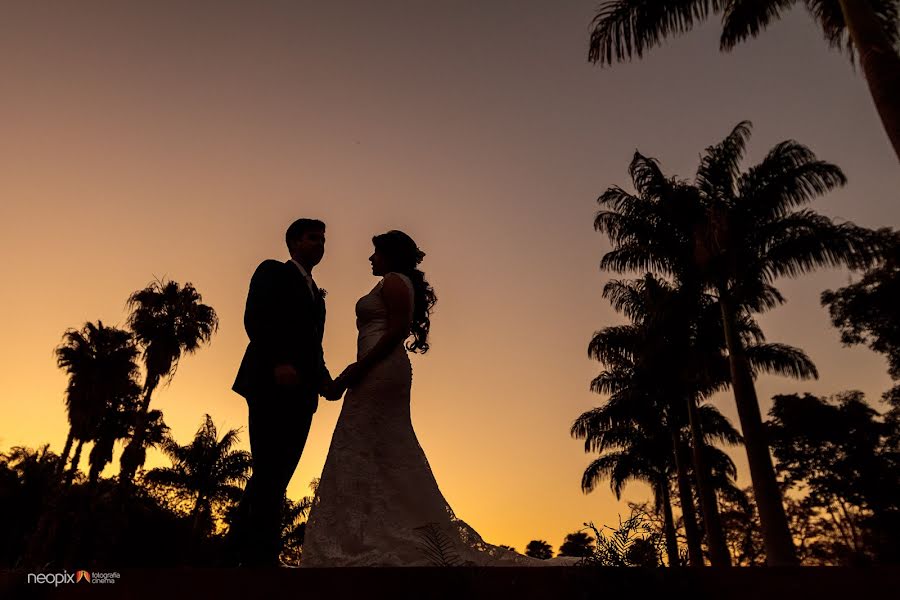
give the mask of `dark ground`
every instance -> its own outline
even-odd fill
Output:
[[[262,599],[275,598],[319,598],[326,600],[349,598],[442,598],[539,599],[543,600],[601,598],[605,600],[656,598],[696,600],[701,598],[771,600],[778,598],[806,599],[883,600],[900,597],[900,568],[836,568],[622,569],[569,567],[547,568],[515,568],[365,568],[317,569],[125,569],[115,584],[71,583],[58,585],[26,583],[27,571],[0,571],[0,600],[24,598],[87,598],[176,600],[181,598],[227,600],[234,598]]]

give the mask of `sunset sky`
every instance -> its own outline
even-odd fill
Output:
[[[794,138],[844,169],[850,184],[814,205],[823,213],[870,227],[898,225],[900,169],[871,103],[865,81],[845,56],[829,50],[811,19],[800,9],[731,54],[719,54],[716,20],[634,62],[601,69],[586,62],[589,26],[598,1],[242,2],[217,0],[201,2],[5,2],[0,27],[0,320],[0,452],[16,445],[62,447],[68,430],[63,401],[66,379],[52,355],[65,330],[101,318],[107,325],[124,325],[126,297],[156,277],[193,283],[220,316],[220,329],[209,346],[183,360],[171,385],[158,391],[151,407],[161,409],[178,442],[187,443],[209,412],[220,430],[243,427],[242,446],[246,448],[246,403],[229,389],[247,341],[241,319],[250,275],[262,259],[287,257],[283,230],[298,216],[321,218],[328,226],[325,258],[313,275],[328,290],[325,359],[334,375],[355,358],[354,302],[377,282],[368,269],[372,235],[395,228],[407,231],[427,254],[423,267],[438,295],[429,354],[413,358],[413,422],[442,491],[456,512],[491,542],[523,548],[535,537],[557,546],[586,521],[613,524],[627,501],[649,498],[647,487],[630,484],[620,504],[605,485],[588,496],[580,492],[580,476],[591,458],[567,432],[576,416],[603,401],[587,388],[601,366],[586,357],[593,331],[622,321],[599,295],[608,276],[597,269],[608,243],[592,228],[597,196],[611,185],[629,186],[627,167],[635,150],[659,158],[666,173],[691,177],[703,148],[717,142],[744,118],[754,122],[747,167],[784,139]],[[884,358],[862,348],[844,349],[818,300],[821,291],[848,283],[849,273],[833,269],[781,284],[789,304],[760,318],[769,339],[805,348],[822,373],[815,383],[764,376],[757,385],[765,412],[774,393],[864,391],[873,401],[890,385]],[[299,499],[320,473],[341,404],[322,401],[288,495]],[[732,398],[725,393],[714,401],[737,424]],[[739,485],[750,484],[741,449],[731,452],[741,467]],[[148,466],[169,464],[162,454],[152,453]]]

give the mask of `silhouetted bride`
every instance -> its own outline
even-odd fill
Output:
[[[374,275],[383,277],[376,286],[357,302],[358,360],[346,369],[334,383],[348,388],[307,524],[301,564],[306,567],[359,566],[423,566],[439,564],[515,565],[545,563],[484,542],[477,532],[456,517],[440,491],[414,431],[410,416],[411,366],[407,351],[425,353],[428,349],[429,317],[436,300],[436,294],[417,267],[425,255],[408,235],[398,230],[373,237],[374,253],[369,257]]]

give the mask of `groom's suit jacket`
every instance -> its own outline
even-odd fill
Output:
[[[297,396],[297,401],[306,403],[314,413],[318,404],[318,391],[320,383],[328,372],[323,360],[322,342],[325,320],[325,306],[322,294],[311,292],[304,276],[291,261],[266,260],[258,266],[251,280],[244,317],[244,323],[249,341],[232,389],[250,402],[265,401],[266,397],[286,393]],[[292,364],[299,374],[300,384],[295,390],[276,385],[274,374],[275,365],[282,363]]]

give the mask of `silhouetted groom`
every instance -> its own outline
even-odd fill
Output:
[[[251,279],[244,317],[245,329],[250,340],[232,389],[247,400],[249,412],[249,437],[254,471],[240,503],[232,534],[241,566],[279,566],[282,502],[287,486],[300,459],[318,403],[318,394],[330,394],[331,377],[324,363],[322,345],[325,316],[324,299],[312,277],[312,271],[324,256],[325,224],[318,220],[298,219],[286,231],[286,242],[292,259],[285,262],[266,260],[259,265]]]

